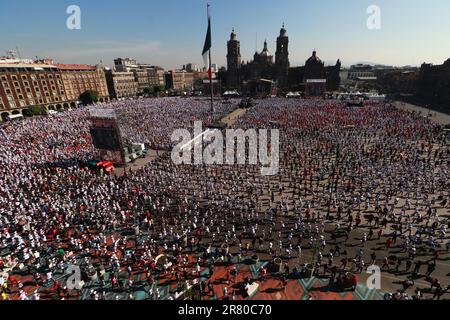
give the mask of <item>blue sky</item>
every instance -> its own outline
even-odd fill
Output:
[[[253,55],[258,37],[257,49],[261,51],[264,39],[268,41],[270,51],[274,53],[276,38],[284,21],[290,40],[290,55],[291,65],[302,65],[315,48],[319,56],[328,63],[334,63],[339,57],[345,66],[359,61],[398,65],[418,65],[424,62],[440,64],[450,57],[450,1],[445,0],[216,0],[210,0],[213,28],[213,60],[220,65],[226,65],[226,44],[232,28],[236,29],[241,45],[243,60],[250,60]],[[167,68],[175,68],[189,62],[202,65],[201,53],[206,32],[206,0],[40,0],[0,0],[0,54],[18,46],[23,57],[49,57],[64,63],[96,63],[100,60],[110,66],[115,57],[133,57],[142,62],[161,65]],[[67,7],[74,4],[81,7],[81,30],[70,30],[66,29]],[[381,8],[381,30],[369,30],[366,25],[367,17],[366,8],[373,3]]]

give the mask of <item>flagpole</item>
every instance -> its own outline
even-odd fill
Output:
[[[210,84],[210,90],[211,96],[210,94],[211,104],[211,117],[212,117],[211,121],[214,121],[214,111],[215,113],[214,106],[214,94],[213,90],[212,71],[212,66],[211,51],[211,47],[209,50],[209,68],[210,72],[209,76]],[[210,23],[210,14],[209,9],[210,5],[208,2],[207,7],[208,23]],[[212,36],[211,34],[211,38],[212,40]]]

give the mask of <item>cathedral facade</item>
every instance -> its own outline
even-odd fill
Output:
[[[240,50],[240,43],[234,30],[231,35],[227,45],[227,70],[225,82],[228,88],[240,89],[245,82],[262,79],[275,81],[279,89],[288,90],[304,91],[308,94],[313,95],[319,95],[326,91],[339,90],[340,80],[339,74],[341,66],[339,59],[335,66],[325,67],[324,63],[318,58],[316,51],[313,52],[312,56],[308,59],[303,67],[291,67],[289,59],[289,39],[287,32],[283,24],[276,42],[276,48],[275,57],[269,52],[267,41],[264,42],[264,46],[262,52],[255,52],[252,60],[246,63],[242,61]],[[313,84],[313,91],[309,84]]]

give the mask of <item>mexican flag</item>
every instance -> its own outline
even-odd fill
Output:
[[[211,71],[209,57],[209,53],[212,46],[211,35],[211,21],[209,17],[208,20],[208,28],[204,46],[202,54],[205,65],[205,67],[208,71],[208,74],[210,80],[211,78]]]

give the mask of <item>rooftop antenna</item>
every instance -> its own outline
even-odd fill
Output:
[[[22,59],[21,56],[19,49],[18,45],[17,47],[16,45],[16,51],[19,57],[19,59]]]
[[[7,52],[6,50],[6,54],[9,59],[14,59],[16,58],[16,54],[14,50],[8,50]]]
[[[256,33],[255,46],[255,52],[258,52],[258,33]]]

